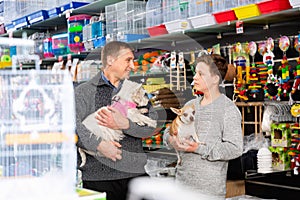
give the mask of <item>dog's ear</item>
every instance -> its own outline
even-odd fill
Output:
[[[181,113],[181,110],[173,107],[170,107],[171,111],[178,115],[182,114]]]
[[[195,109],[195,104],[193,104],[195,103],[191,104],[191,107],[194,111]]]

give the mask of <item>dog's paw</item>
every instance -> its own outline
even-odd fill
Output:
[[[138,122],[136,123],[140,126],[144,126],[147,125],[143,122]]]
[[[149,112],[150,111],[146,108],[142,108],[138,110],[141,112],[139,113],[145,114]]]

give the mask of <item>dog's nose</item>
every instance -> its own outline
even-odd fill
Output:
[[[190,118],[190,121],[194,121],[194,117],[192,115]]]

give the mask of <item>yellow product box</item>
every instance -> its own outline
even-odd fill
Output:
[[[87,189],[83,188],[76,188],[76,191],[78,195],[80,200],[106,200],[106,194],[105,192],[103,193]]]
[[[148,92],[146,93],[151,93],[157,90],[164,88],[169,88],[172,86],[169,84],[160,84],[158,85],[143,85],[143,88]]]
[[[255,17],[260,15],[260,12],[258,6],[255,4],[248,4],[250,5],[241,6],[234,8],[231,9],[234,10],[236,16],[239,20],[248,18]]]

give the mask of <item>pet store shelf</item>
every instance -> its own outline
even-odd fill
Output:
[[[26,32],[28,36],[38,31],[50,31],[51,33],[55,32],[59,32],[62,30],[66,30],[67,28],[67,24],[66,13],[64,13],[59,15],[34,24],[30,25],[25,28],[20,29],[13,32],[13,37],[22,37],[22,32]],[[102,12],[104,13],[105,9],[105,6],[120,2],[123,0],[109,0],[111,1],[104,0],[100,0],[95,2],[94,2],[75,9],[70,9],[71,15],[83,14],[98,15]],[[0,35],[7,38],[8,34],[8,33],[4,34]]]
[[[292,31],[293,28],[299,27],[300,13],[300,8],[292,8],[292,9],[280,11],[249,18],[243,19],[245,30],[245,34],[236,34],[236,24],[237,20],[225,23],[217,24],[198,28],[194,28],[183,31],[161,35],[130,42],[135,49],[155,48],[160,49],[164,49],[170,51],[174,50],[183,51],[197,50],[203,46],[211,46],[214,44],[224,41],[231,44],[231,40],[236,40],[244,37],[246,42],[250,36],[254,40],[253,36],[261,36],[260,32],[266,32],[266,29],[270,29],[272,33],[275,32],[277,27],[281,27],[280,31],[276,33],[285,34],[284,31]],[[24,31],[29,35],[38,31],[49,31],[52,33],[67,29],[67,22],[65,14],[62,15],[48,19],[30,26],[13,32],[13,37],[21,37]],[[71,14],[98,14],[104,11],[105,6],[122,1],[118,0],[107,1],[101,0],[81,7],[73,10]],[[221,40],[216,37],[220,34],[223,39]],[[6,37],[8,37],[8,33],[0,35]],[[281,28],[286,27],[288,28]]]
[[[300,8],[292,8],[292,9],[275,12],[262,15],[245,19],[243,19],[245,29],[243,34],[236,34],[236,24],[237,20],[225,23],[217,24],[198,28],[194,28],[182,31],[161,35],[140,40],[132,42],[131,43],[135,49],[153,48],[164,49],[171,51],[175,49],[179,51],[188,51],[200,49],[202,47],[212,46],[218,43],[222,45],[233,43],[237,41],[243,42],[241,41],[259,40],[264,39],[265,34],[273,35],[277,38],[279,34],[283,35],[286,34],[288,35],[296,29],[300,29],[299,19],[300,21]],[[221,39],[218,39],[217,36],[221,36]]]
[[[246,173],[245,186],[246,194],[251,195],[262,198],[271,199],[292,199],[300,195],[300,176],[292,175],[291,171],[274,171],[276,172],[263,174],[259,173]]]
[[[228,23],[214,24],[209,26],[172,33],[157,36],[143,39],[131,42],[130,43],[136,50],[152,48],[157,49],[163,49],[169,51],[173,51],[173,50],[186,52],[199,50],[219,43],[222,46],[233,43],[237,41],[244,42],[252,40],[263,40],[266,34],[271,37],[278,37],[278,34],[285,35],[293,35],[295,29],[299,30],[300,26],[299,22],[300,18],[300,8],[292,8],[292,9],[276,12],[245,19],[243,20],[244,24],[245,33],[241,34],[236,34],[236,21],[226,22]],[[52,33],[56,33],[67,29],[67,22],[65,14],[54,17],[13,32],[13,37],[21,37],[23,32],[25,32],[29,35],[39,31],[48,31]],[[122,1],[118,0],[106,1],[102,0],[81,7],[73,10],[71,14],[98,14],[103,11],[104,13],[105,6]],[[100,49],[95,49],[88,52],[85,52],[82,58],[88,60],[99,60]],[[54,59],[52,60],[44,59],[43,62],[48,63],[57,61]],[[0,36],[7,37],[9,34],[4,34]],[[221,35],[221,40],[216,37]]]

